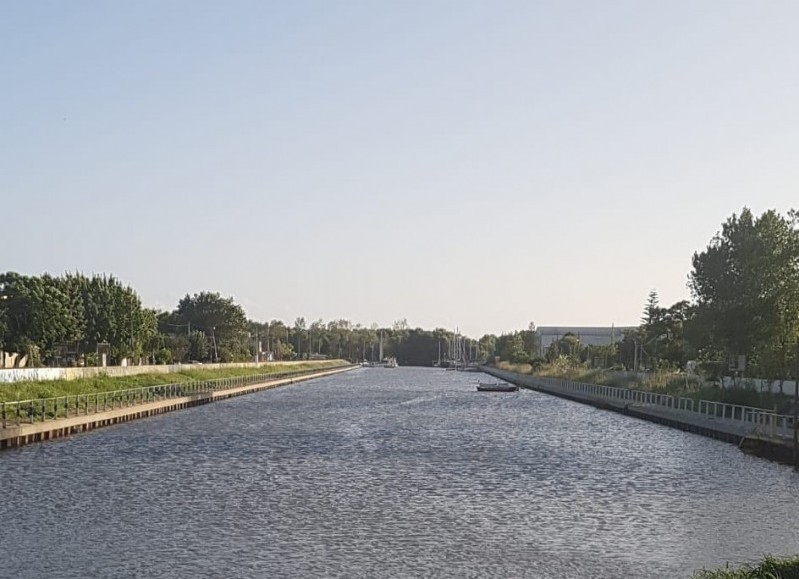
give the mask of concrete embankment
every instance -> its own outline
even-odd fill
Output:
[[[522,387],[642,419],[738,445],[745,452],[787,464],[794,464],[793,449],[789,436],[793,427],[788,418],[763,409],[705,401],[696,401],[686,398],[677,398],[667,395],[594,384],[577,383],[565,380],[538,377],[510,372],[491,367],[482,367],[483,372]]]
[[[84,414],[80,406],[76,407],[74,416],[49,420],[9,423],[3,416],[3,426],[0,430],[0,449],[15,447],[35,442],[48,440],[88,431],[98,428],[230,398],[344,372],[357,368],[357,366],[347,366],[287,377],[271,379],[252,384],[247,384],[219,389],[211,389],[180,395],[181,389],[170,394],[168,387],[185,388],[182,384],[151,387],[155,391],[168,393],[165,399],[137,402],[119,407],[99,410],[96,399],[93,413],[87,398]]]

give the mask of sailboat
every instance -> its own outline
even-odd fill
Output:
[[[372,361],[367,364],[367,368],[368,367],[398,368],[398,363],[396,357],[392,357],[384,358],[383,341],[383,333],[381,330],[380,337],[378,355],[377,361]]]

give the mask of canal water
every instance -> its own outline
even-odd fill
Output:
[[[310,577],[592,578],[688,578],[696,568],[755,558],[765,553],[799,554],[799,476],[790,468],[741,454],[734,446],[534,392],[500,394],[475,392],[479,375],[432,369],[365,369],[118,426],[75,437],[0,453],[0,575],[17,578]]]

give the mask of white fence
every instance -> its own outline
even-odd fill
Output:
[[[793,437],[794,421],[792,416],[781,415],[772,410],[740,405],[668,395],[652,392],[552,378],[525,376],[503,371],[497,371],[492,369],[491,373],[510,381],[525,383],[542,389],[595,401],[604,401],[618,407],[631,406],[655,408],[663,410],[673,415],[675,420],[686,419],[711,421],[715,424],[724,425],[743,434],[755,434],[768,438],[789,439]]]
[[[178,364],[164,365],[120,366],[96,367],[57,368],[34,368],[0,369],[0,384],[22,381],[69,380],[102,376],[122,377],[143,374],[162,374],[201,369],[206,370],[213,370],[227,368],[254,368],[266,366],[289,366],[308,362],[306,361],[296,361],[276,362],[262,362],[191,365],[184,365]]]

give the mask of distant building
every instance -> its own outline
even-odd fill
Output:
[[[558,340],[567,334],[572,334],[578,337],[581,344],[595,346],[608,345],[620,342],[623,339],[625,331],[636,329],[632,327],[543,327],[537,327],[536,332],[539,351],[539,355],[543,357],[546,351],[552,343]]]

